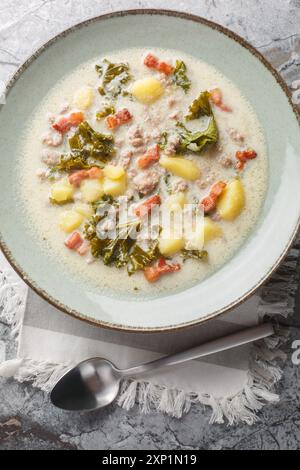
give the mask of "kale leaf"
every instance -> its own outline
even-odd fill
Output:
[[[101,65],[96,65],[95,68],[100,78],[102,78],[102,83],[98,90],[102,96],[106,95],[110,95],[111,97],[115,98],[123,92],[123,86],[128,83],[131,79],[131,75],[129,71],[129,65],[125,63],[120,63],[116,64],[112,63],[106,59],[104,59]]]
[[[196,153],[200,153],[209,145],[216,143],[218,139],[218,130],[214,116],[211,116],[208,126],[204,131],[198,131],[194,132],[187,129],[182,123],[178,122],[176,125],[181,139],[177,151],[179,153],[189,150]]]
[[[74,135],[69,140],[70,153],[62,154],[58,163],[51,168],[48,177],[50,180],[54,176],[56,172],[69,172],[74,170],[87,169],[96,166],[101,167],[115,155],[115,149],[113,145],[114,139],[112,135],[97,132],[84,120],[78,127]]]
[[[86,158],[80,155],[67,154],[63,154],[62,156],[61,154],[60,160],[56,165],[52,167],[49,173],[48,178],[51,179],[53,175],[57,172],[67,172],[75,170],[85,169],[89,169],[93,166],[97,166],[97,163],[91,163],[91,164],[87,162]]]
[[[178,134],[180,138],[180,142],[176,149],[176,153],[182,153],[186,151],[191,151],[197,153],[199,153],[206,149],[206,147],[217,142],[218,140],[218,130],[209,99],[209,91],[204,91],[189,105],[188,113],[185,117],[187,121],[197,119],[203,116],[209,117],[208,125],[206,129],[199,131],[192,131],[186,128],[182,122],[177,122],[176,125]],[[160,148],[164,149],[166,147],[168,139],[168,135],[166,131],[162,133],[161,140],[159,144]]]
[[[136,237],[133,237],[133,230],[140,231],[140,221],[135,219],[124,225],[119,225],[113,238],[101,238],[99,232],[99,223],[108,216],[108,212],[112,205],[117,206],[119,204],[110,197],[103,196],[101,200],[94,204],[95,213],[88,222],[84,225],[84,237],[90,241],[92,255],[96,258],[102,258],[105,265],[114,266],[118,268],[126,266],[129,276],[137,271],[143,269],[161,256],[158,249],[158,240],[151,242],[149,250],[144,250],[137,244]]]
[[[105,265],[114,266],[118,268],[125,266],[129,260],[129,254],[131,249],[135,243],[135,239],[130,236],[132,233],[133,229],[137,227],[137,222],[131,223],[123,227],[119,227],[114,238],[100,238],[97,228],[98,225],[107,215],[104,209],[102,216],[98,215],[100,204],[108,204],[108,201],[101,201],[98,205],[96,213],[84,227],[84,237],[90,241],[92,255],[96,258],[101,257]]]
[[[112,105],[106,105],[102,110],[96,113],[96,119],[97,121],[102,119],[108,116],[115,113],[115,107]]]
[[[185,116],[186,120],[191,120],[196,119],[202,116],[211,116],[213,115],[212,110],[209,99],[209,95],[210,95],[208,91],[204,91],[200,93],[200,94],[191,104],[189,107],[189,111],[187,115]]]
[[[158,143],[158,145],[163,151],[167,145],[168,137],[168,133],[165,131],[161,133],[160,139]]]
[[[160,257],[162,257],[158,249],[158,240],[154,240],[147,251],[144,250],[138,245],[136,243],[129,257],[129,261],[127,267],[128,274],[130,275],[134,274],[138,270],[142,270],[146,267],[150,265],[154,261]]]
[[[72,203],[73,201],[73,199],[69,199],[62,201],[56,201],[54,198],[50,197],[49,198],[49,202],[53,205],[58,205],[60,206]]]
[[[89,125],[87,121],[83,121],[78,127],[75,133],[69,140],[69,145],[72,153],[76,156],[80,156],[86,159],[91,158],[98,160],[105,163],[115,154],[115,150],[113,145],[114,139],[111,134],[106,134],[100,133],[96,131]]]
[[[184,249],[182,250],[181,251],[181,256],[182,256],[184,261],[187,259],[195,259],[203,261],[207,261],[208,257],[208,252],[205,250],[190,250]]]
[[[191,84],[191,82],[187,76],[186,73],[186,67],[185,63],[181,60],[176,60],[176,65],[172,75],[172,79],[174,83],[178,86],[179,86],[187,93],[190,88]]]

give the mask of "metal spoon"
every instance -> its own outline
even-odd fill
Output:
[[[80,363],[64,375],[58,382],[53,389],[50,396],[52,403],[61,409],[77,411],[82,410],[94,410],[108,405],[115,399],[118,394],[121,379],[129,377],[136,377],[157,369],[163,367],[176,365],[188,361],[232,348],[270,336],[275,333],[273,327],[269,322],[255,327],[246,329],[242,331],[229,335],[172,355],[164,357],[154,361],[124,370],[120,370],[113,365],[110,361],[102,358],[94,358],[86,360]]]

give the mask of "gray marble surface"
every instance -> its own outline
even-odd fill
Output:
[[[22,385],[10,380],[0,379],[0,449],[215,449],[300,449],[300,366],[294,366],[289,358],[286,364],[283,379],[280,384],[281,402],[276,406],[266,406],[260,414],[258,423],[251,427],[239,425],[229,428],[225,425],[208,425],[209,410],[197,405],[181,420],[155,414],[147,416],[140,415],[137,410],[126,412],[115,406],[95,413],[72,415],[54,409],[50,404],[47,396],[29,385]],[[7,80],[20,64],[37,48],[54,35],[75,23],[102,13],[131,8],[161,8],[176,9],[198,14],[228,27],[245,38],[263,53],[282,75],[290,88],[294,80],[300,79],[300,0],[197,0],[179,1],[85,0],[2,0],[0,8],[0,80]],[[297,295],[294,319],[289,320],[293,337],[286,346],[286,353],[291,354],[291,340],[300,338],[300,289]],[[8,327],[0,322],[0,341],[5,342],[8,352],[13,346],[8,339]]]

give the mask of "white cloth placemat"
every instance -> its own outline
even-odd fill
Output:
[[[32,290],[28,290],[2,257],[0,259],[0,317],[14,326],[14,331],[19,332],[18,340],[19,345],[17,358],[2,362],[0,366],[0,375],[8,377],[14,376],[18,381],[31,381],[37,387],[49,391],[61,375],[73,364],[92,356],[104,356],[121,368],[125,368],[169,354],[258,323],[263,313],[289,315],[293,310],[292,296],[295,282],[294,277],[298,250],[292,249],[279,273],[274,276],[274,297],[272,302],[272,283],[232,311],[200,326],[170,333],[145,334],[116,332],[92,326],[62,313],[36,295]],[[281,373],[276,357],[283,356],[278,346],[282,338],[278,336],[251,346],[247,345],[233,350],[216,354],[149,375],[143,382],[130,381],[124,382],[118,400],[119,405],[127,409],[137,404],[143,412],[160,411],[179,417],[188,410],[193,402],[199,402],[212,407],[211,422],[223,422],[226,418],[230,424],[241,421],[251,424],[257,419],[257,412],[265,402],[276,402],[278,397],[273,390],[274,384],[279,380]],[[24,312],[26,293],[27,297],[26,307]]]

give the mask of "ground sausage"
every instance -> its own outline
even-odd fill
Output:
[[[177,102],[177,101],[174,97],[170,97],[172,98],[169,98],[168,103],[168,105],[171,109]]]
[[[119,148],[122,147],[123,143],[124,145],[124,139],[118,138],[119,139],[115,139],[115,146]]]
[[[51,147],[55,147],[60,146],[63,140],[63,137],[61,133],[54,131],[49,131],[49,132],[43,135],[42,138],[42,142],[46,145],[50,146]]]
[[[172,191],[173,193],[182,192],[186,191],[188,188],[188,183],[186,181],[182,180],[178,181],[177,181],[172,184]]]
[[[129,139],[142,138],[143,136],[143,131],[140,127],[135,125],[136,126],[132,126],[129,131]]]
[[[36,170],[36,176],[41,180],[47,179],[46,178],[47,174],[47,170],[44,168],[40,168]]]
[[[46,164],[50,166],[57,164],[60,158],[60,154],[58,151],[49,149],[43,149],[42,152],[41,160]]]
[[[239,144],[242,144],[244,141],[244,136],[235,129],[234,128],[230,128],[228,131],[229,136],[230,136],[233,141]]]
[[[126,150],[121,153],[119,161],[119,165],[126,169],[129,167],[131,161],[132,155],[133,157],[133,152],[129,150]]]
[[[140,193],[144,195],[148,194],[154,190],[157,185],[159,181],[160,177],[159,173],[155,169],[151,168],[140,172],[133,178],[133,184],[136,190]]]
[[[139,148],[145,145],[145,140],[143,130],[138,126],[134,126],[130,129],[129,134],[129,143],[135,148]]]
[[[222,166],[226,168],[230,168],[233,164],[233,162],[231,158],[227,156],[223,157],[219,160]]]
[[[142,138],[135,138],[130,140],[131,145],[135,148],[141,148],[139,147],[144,146],[144,139]]]
[[[174,134],[175,135],[171,135],[170,138],[169,138],[166,146],[164,152],[167,155],[171,155],[175,154],[178,147],[180,143],[180,138],[179,136]]]
[[[179,120],[180,118],[180,111],[176,109],[177,110],[175,110],[169,115],[169,119],[175,120]]]

